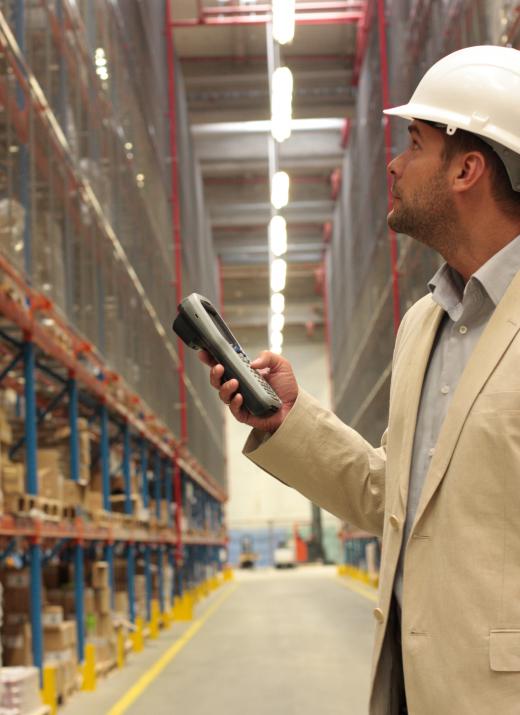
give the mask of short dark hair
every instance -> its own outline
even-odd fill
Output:
[[[457,154],[466,153],[473,151],[477,151],[483,154],[488,168],[489,168],[493,197],[505,214],[514,219],[520,219],[520,193],[513,189],[504,164],[493,148],[477,135],[458,128],[453,135],[448,135],[443,129],[444,145],[442,156],[444,162],[447,166]]]

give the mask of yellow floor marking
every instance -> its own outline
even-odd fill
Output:
[[[135,701],[142,693],[159,675],[164,669],[196,634],[205,623],[222,604],[237,588],[237,583],[225,593],[205,612],[203,616],[195,621],[190,627],[154,664],[118,702],[109,710],[108,715],[122,715]]]
[[[333,577],[336,582],[348,589],[357,593],[374,602],[378,600],[376,591],[370,591],[354,581],[345,577]]]

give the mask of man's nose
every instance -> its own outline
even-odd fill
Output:
[[[401,155],[399,155],[395,157],[388,163],[387,168],[387,173],[394,177],[397,177],[398,173],[398,159],[399,161]]]

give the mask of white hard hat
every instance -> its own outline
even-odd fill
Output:
[[[448,55],[437,62],[427,71],[414,92],[408,104],[385,110],[384,114],[402,117],[410,120],[415,119],[435,122],[446,126],[447,134],[453,134],[459,128],[478,135],[494,148],[504,163],[514,190],[520,192],[520,51],[510,48],[489,45],[465,48]]]

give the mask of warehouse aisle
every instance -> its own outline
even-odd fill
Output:
[[[141,715],[145,712],[155,715],[186,713],[190,715],[355,715],[366,715],[373,625],[372,613],[374,593],[352,582],[354,591],[347,587],[347,579],[337,579],[335,567],[301,567],[293,571],[278,572],[271,570],[254,573],[237,573],[235,583],[219,589],[197,612],[197,620],[203,618],[203,624],[171,661],[127,708],[121,700],[140,676],[146,675],[152,664],[149,654],[145,653],[147,663],[134,657],[130,673],[123,672],[101,683],[97,693],[78,696],[62,711],[63,715],[85,715],[94,711],[111,715]],[[171,630],[154,645],[156,661],[172,644]]]

